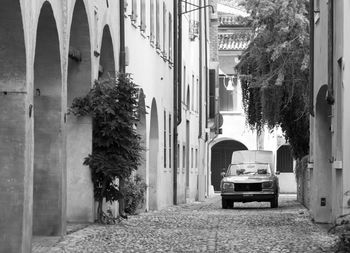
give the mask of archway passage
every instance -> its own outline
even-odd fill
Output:
[[[149,202],[149,206],[150,210],[157,210],[158,206],[158,166],[159,144],[159,133],[158,120],[157,105],[155,99],[153,99],[151,109],[150,119],[151,119],[150,127],[149,146]]]
[[[28,101],[26,92],[26,57],[23,25],[21,11],[20,0],[2,0],[0,10],[0,109],[0,212],[1,216],[0,221],[0,252],[30,252],[31,223],[32,181],[32,176],[30,162],[30,149],[27,142],[29,133],[28,128],[29,124],[28,109],[26,101]]]
[[[314,160],[313,183],[313,195],[315,212],[314,213],[314,217],[317,222],[330,222],[331,206],[331,199],[332,169],[328,158],[332,157],[331,147],[332,143],[331,131],[331,113],[332,115],[331,106],[327,103],[326,98],[328,87],[325,85],[321,87],[317,96],[316,105],[314,147]],[[320,201],[322,201],[322,206],[320,206]]]
[[[60,55],[58,34],[56,24],[51,6],[49,2],[45,2],[42,7],[38,23],[34,67],[34,168],[33,233],[36,235],[45,235],[50,236],[63,234],[65,229],[65,195],[66,191],[65,186],[65,171],[63,159],[63,145],[62,130],[63,126],[62,113],[62,91],[61,72]]]
[[[282,173],[293,173],[293,160],[291,146],[289,145],[282,145],[277,151],[277,165],[276,170]]]
[[[104,28],[103,33],[101,49],[100,56],[99,77],[102,78],[114,77],[116,72],[114,56],[113,45],[109,27],[107,24]]]
[[[89,168],[83,165],[84,160],[92,151],[92,122],[90,117],[78,118],[73,115],[68,115],[67,118],[67,220],[71,222],[94,222],[94,208],[93,187],[91,179],[91,174]],[[83,0],[77,0],[74,9],[71,28],[68,69],[67,90],[67,107],[70,107],[74,98],[81,97],[87,94],[91,87],[91,50],[89,28],[87,16]]]
[[[221,171],[222,173],[223,169],[227,169],[228,166],[231,162],[232,154],[234,151],[243,150],[247,150],[246,146],[240,142],[233,140],[226,140],[218,143],[213,146],[211,150],[211,183],[213,186],[215,191],[220,191]]]

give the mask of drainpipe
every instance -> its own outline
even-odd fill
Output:
[[[310,3],[309,11],[310,27],[310,63],[309,82],[309,107],[310,105],[309,111],[310,115],[314,116],[314,0],[311,0]]]
[[[119,72],[121,73],[125,73],[125,30],[124,11],[124,0],[120,0],[119,3],[120,29],[120,45],[119,64]]]
[[[334,96],[333,75],[333,53],[334,47],[333,43],[334,31],[334,4],[333,0],[328,0],[328,89],[327,100],[328,104],[333,105],[335,101]]]
[[[175,55],[175,59],[177,56],[177,66],[176,64],[177,70],[177,86],[178,84],[177,91],[177,102],[178,106],[177,108],[178,112],[177,125],[180,125],[182,121],[182,108],[181,104],[182,84],[182,13],[182,7],[181,0],[174,0],[174,4],[176,3],[177,6],[174,6],[174,12],[177,7],[177,13],[176,18],[178,21],[178,26],[176,27],[176,31],[173,32],[176,33],[177,49],[177,55]]]
[[[119,72],[121,73],[125,73],[125,32],[124,11],[124,0],[120,0],[119,3],[119,19],[120,25],[119,23],[120,31],[120,43],[119,62]],[[119,216],[123,218],[127,218],[127,217],[125,213],[125,200],[126,199],[122,198],[119,201]],[[119,187],[122,188],[124,187],[124,183],[125,183],[123,179],[119,179]]]
[[[174,57],[173,82],[173,113],[174,117],[173,130],[173,204],[177,206],[177,171],[178,163],[177,165],[178,155],[178,134],[177,129],[178,123],[178,108],[181,106],[178,103],[178,97],[182,97],[178,93],[178,87],[180,84],[178,76],[178,71],[179,67],[178,60],[178,35],[179,37],[178,30],[179,30],[178,23],[178,8],[177,10],[179,4],[178,0],[174,0],[173,11],[174,22],[173,23],[173,53]],[[181,73],[181,67],[180,70]]]
[[[205,128],[208,128],[208,88],[209,90],[208,81],[208,44],[207,42],[208,38],[207,29],[208,31],[207,15],[207,11],[204,12],[205,26],[205,32],[204,36],[205,44],[205,85],[206,83],[205,92]],[[207,138],[205,138],[205,141],[207,141]]]
[[[203,42],[202,25],[202,11],[203,10],[199,9],[199,92],[198,97],[199,105],[199,133],[198,137],[199,139],[202,138],[202,83],[203,79],[202,76],[203,70],[202,72],[203,59],[202,52],[203,46]],[[199,1],[199,8],[203,7],[202,6],[202,1]]]

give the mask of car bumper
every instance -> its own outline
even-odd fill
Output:
[[[241,193],[221,193],[221,195],[222,199],[229,200],[231,200],[239,202],[243,202],[260,201],[269,201],[273,199],[276,195],[274,192],[243,192]]]

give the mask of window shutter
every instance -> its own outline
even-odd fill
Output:
[[[141,12],[141,21],[140,30],[144,32],[146,29],[146,1],[144,0],[140,0]]]
[[[159,49],[160,49],[160,5],[159,0],[156,0],[156,48]]]
[[[131,20],[134,22],[136,22],[138,14],[137,16],[137,0],[132,0],[132,9]]]
[[[166,53],[167,55],[166,48],[166,34],[167,36],[166,29],[166,23],[167,25],[166,18],[167,20],[166,15],[167,11],[165,2],[163,2],[163,23],[162,21],[163,27],[163,55],[165,59],[166,57]]]
[[[154,29],[154,0],[150,0],[150,40],[153,44],[155,38]]]
[[[173,37],[172,39],[173,33],[172,35],[173,31],[173,29],[172,25],[173,27],[172,16],[170,12],[169,14],[169,38],[168,36],[169,42],[168,40],[169,46],[169,60],[171,63],[172,59],[172,41]]]

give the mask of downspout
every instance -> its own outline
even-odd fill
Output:
[[[309,107],[310,105],[309,110],[310,115],[314,117],[314,0],[311,0],[310,3],[309,15],[310,23],[310,62],[309,81]]]
[[[178,106],[179,108],[178,99],[178,85],[179,87],[178,70],[179,66],[178,61],[178,29],[179,31],[178,22],[178,10],[177,8],[179,4],[178,0],[174,0],[173,11],[174,20],[173,25],[173,39],[174,49],[173,53],[174,57],[173,82],[173,115],[174,120],[173,127],[173,204],[177,206],[177,171],[178,163],[177,165],[178,157],[178,135],[177,131],[178,121]]]
[[[178,115],[177,125],[180,125],[182,121],[182,108],[181,104],[182,84],[182,9],[181,0],[174,0],[174,4],[178,5],[173,7],[176,9],[177,7],[177,13],[176,17],[178,21],[178,24],[176,32],[177,44],[177,54],[174,58],[178,57],[177,58],[177,66],[176,64],[177,70],[177,86],[178,84],[177,91],[177,102],[178,108],[177,106],[178,113],[177,117]]]
[[[333,55],[334,47],[333,43],[334,31],[334,4],[333,0],[329,0],[328,3],[328,89],[327,100],[328,104],[333,105],[335,101],[334,96],[333,75]]]
[[[119,3],[120,29],[120,45],[119,64],[119,72],[121,73],[125,73],[125,30],[124,11],[124,0],[120,0]]]
[[[208,47],[207,42],[208,38],[207,29],[208,31],[207,14],[207,9],[204,13],[205,25],[205,32],[204,36],[205,44],[205,85],[206,83],[205,92],[205,128],[208,128],[208,88],[209,90],[208,81]],[[205,138],[205,141],[207,141],[207,138]]]
[[[202,138],[202,83],[203,79],[202,76],[203,72],[202,68],[203,62],[203,54],[202,56],[203,42],[202,25],[202,11],[203,10],[199,9],[199,92],[198,96],[199,104],[199,133],[198,137],[199,139]],[[202,1],[199,1],[199,8],[203,7],[202,6]]]
[[[125,74],[126,70],[125,65],[125,32],[124,11],[124,0],[120,0],[119,3],[119,17],[120,37],[120,42],[119,63],[119,72],[123,74]],[[119,201],[119,216],[123,218],[127,218],[127,216],[125,213],[125,200],[123,196]],[[124,180],[121,178],[119,178],[119,188],[123,188],[125,184]]]

